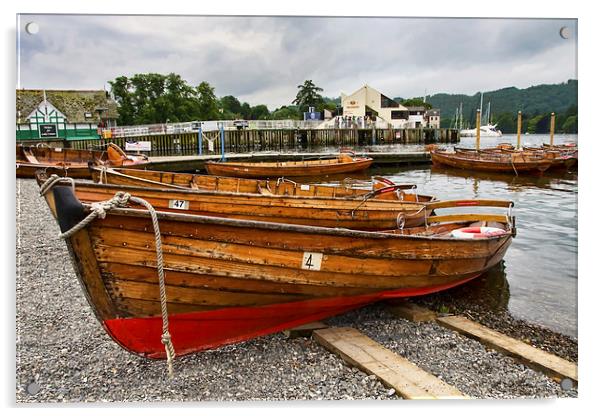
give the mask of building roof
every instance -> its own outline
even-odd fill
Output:
[[[105,109],[102,114],[103,118],[118,119],[117,103],[109,97],[107,92],[103,90],[45,90],[47,101],[49,102],[67,117],[67,121],[71,123],[99,122],[100,120],[97,109],[101,108]],[[44,90],[28,90],[22,89],[16,91],[16,113],[17,121],[25,122],[25,118],[44,100]],[[84,113],[92,113],[92,118],[86,118]]]
[[[440,109],[430,109],[426,111],[425,115],[428,116],[439,116],[440,114]]]
[[[398,105],[395,107],[388,107],[391,108],[396,108],[399,110],[406,110],[406,107],[405,107],[394,100],[390,98],[381,92],[372,87],[367,84],[366,84],[361,87],[352,93],[348,95],[343,93],[341,93],[341,101],[342,103],[345,98],[351,97],[364,90],[371,90],[380,95],[383,96],[389,100]]]

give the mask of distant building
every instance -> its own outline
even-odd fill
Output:
[[[17,118],[17,123],[44,121],[49,122],[54,121],[72,123],[103,123],[106,127],[115,126],[118,115],[116,102],[103,90],[23,90],[16,90]]]
[[[408,126],[406,127],[413,128],[417,128],[424,127],[425,120],[424,119],[424,115],[426,112],[426,108],[423,106],[411,106],[407,107],[408,113]]]
[[[117,103],[103,90],[30,90],[22,89],[16,91],[16,111],[17,139],[39,139],[56,138],[69,139],[73,137],[78,138],[98,138],[97,131],[98,127],[114,127],[118,116]]]
[[[365,85],[350,95],[341,94],[341,104],[343,111],[343,116],[360,117],[367,117],[374,121],[381,119],[394,126],[398,127],[402,127],[408,118],[408,113],[407,108],[386,96],[368,85]]]
[[[425,112],[424,117],[426,127],[439,129],[440,127],[440,110],[438,109],[430,109]]]

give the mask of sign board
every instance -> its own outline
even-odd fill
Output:
[[[40,124],[38,125],[39,131],[39,137],[42,138],[54,138],[58,137],[58,133],[57,126],[56,124]]]
[[[152,150],[151,143],[150,141],[140,141],[138,142],[126,142],[125,146],[125,150],[128,151],[150,151]]]
[[[321,120],[322,118],[321,112],[304,112],[304,120]]]

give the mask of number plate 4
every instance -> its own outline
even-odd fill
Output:
[[[321,270],[321,266],[323,254],[322,253],[304,252],[303,258],[301,266],[302,269],[310,270],[314,270],[318,271]]]

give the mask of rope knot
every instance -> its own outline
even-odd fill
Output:
[[[163,333],[161,337],[161,341],[163,345],[169,345],[171,342],[171,335],[168,333]]]

